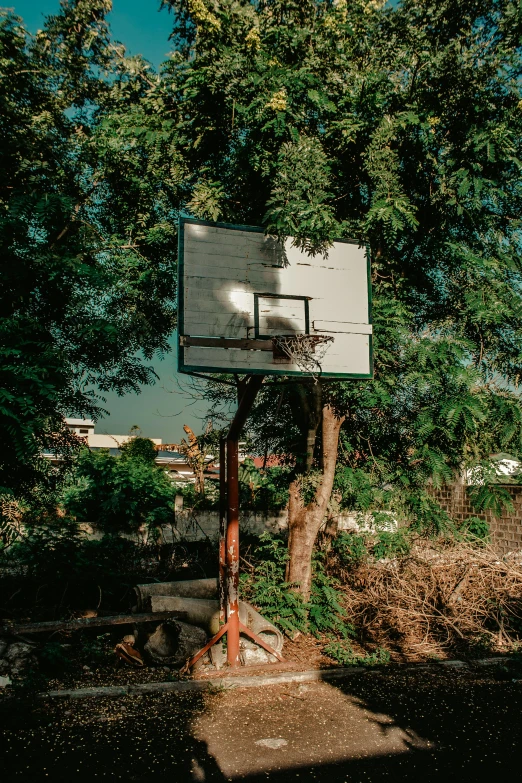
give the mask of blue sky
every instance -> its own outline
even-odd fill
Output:
[[[198,432],[202,430],[200,418],[204,413],[204,406],[195,404],[193,399],[181,390],[188,387],[186,376],[179,376],[175,371],[175,353],[171,352],[163,361],[156,361],[153,366],[160,377],[155,386],[145,387],[140,395],[133,394],[120,397],[110,393],[104,406],[111,414],[97,424],[96,431],[125,435],[134,424],[141,426],[143,435],[150,437],[162,437],[164,442],[178,442],[183,435],[182,427],[186,422]],[[165,10],[158,12],[159,0],[113,0],[113,10],[108,18],[115,39],[123,43],[131,54],[141,54],[156,67],[165,59],[170,47],[168,38],[172,28],[172,15]],[[2,6],[13,9],[23,20],[28,30],[33,33],[43,26],[45,16],[56,13],[59,8],[59,0],[15,0]]]
[[[123,43],[131,54],[141,54],[157,67],[165,59],[170,47],[168,38],[172,28],[172,15],[165,10],[159,12],[159,0],[113,0],[113,11],[108,17],[115,39]],[[34,32],[43,26],[44,16],[58,12],[60,0],[13,0],[3,3],[3,7],[12,7],[18,15],[22,17],[29,31]]]

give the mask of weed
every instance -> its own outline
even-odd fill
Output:
[[[482,633],[472,637],[469,641],[468,655],[472,658],[481,658],[491,653],[493,645],[492,637],[486,633]]]
[[[210,682],[207,689],[208,694],[216,695],[224,693],[227,689],[226,685],[222,682],[215,684]]]
[[[307,608],[301,597],[284,578],[287,558],[286,544],[282,540],[272,537],[265,533],[262,537],[258,552],[259,559],[250,574],[242,574],[240,586],[242,595],[258,607],[262,614],[275,623],[284,631],[291,634],[297,631],[307,632]]]
[[[348,533],[342,532],[332,541],[332,548],[338,555],[343,565],[348,566],[355,566],[365,561],[369,555],[369,536],[366,534]]]
[[[354,635],[353,627],[346,621],[346,613],[341,604],[337,581],[326,573],[324,565],[324,553],[318,552],[314,553],[313,570],[313,578],[310,601],[306,604],[293,585],[285,581],[285,570],[288,557],[286,542],[265,533],[261,538],[257,552],[258,560],[250,573],[242,576],[241,583],[242,595],[256,605],[261,613],[290,635],[297,631],[313,633],[317,636],[326,633],[333,633],[343,638]]]
[[[359,655],[355,653],[350,642],[346,640],[340,641],[332,641],[326,645],[323,651],[324,653],[335,660],[343,666],[369,666],[384,665],[390,663],[390,655],[389,651],[382,647],[377,647],[374,652],[366,655]]]
[[[355,636],[355,630],[351,624],[346,621],[346,612],[340,602],[340,592],[337,588],[339,584],[337,580],[326,574],[324,566],[324,553],[318,551],[314,553],[313,568],[313,577],[310,601],[307,607],[309,628],[315,636],[326,633],[333,633],[344,639]]]
[[[478,517],[474,516],[466,519],[458,529],[458,534],[463,537],[463,539],[479,544],[485,544],[489,542],[490,538],[490,526],[486,521]]]
[[[407,556],[410,552],[411,548],[411,542],[405,530],[401,529],[392,532],[384,531],[379,532],[373,548],[373,556],[375,560],[390,559]]]

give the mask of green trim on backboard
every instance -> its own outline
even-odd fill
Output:
[[[179,336],[184,334],[184,225],[188,223],[198,225],[257,233],[266,233],[263,227],[207,221],[179,216],[178,249],[178,289],[177,296],[178,318],[178,338],[176,342],[178,372],[188,374],[199,372],[227,374],[287,376],[299,376],[306,377],[309,373],[298,371],[290,371],[271,369],[245,369],[235,371],[231,369],[184,364],[183,350],[179,344]],[[370,370],[369,374],[339,373],[321,373],[320,378],[345,379],[372,379],[374,375],[373,348],[373,335],[369,334],[369,358]],[[369,245],[353,239],[334,239],[338,243],[351,244],[366,248],[368,286],[368,323],[372,324],[371,254]]]

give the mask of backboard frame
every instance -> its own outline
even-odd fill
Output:
[[[178,323],[176,346],[177,354],[177,368],[179,373],[186,374],[217,373],[225,375],[246,375],[244,370],[235,371],[218,367],[189,365],[184,362],[184,351],[180,341],[184,334],[184,306],[185,302],[184,291],[184,225],[188,224],[265,234],[265,228],[258,226],[252,226],[209,221],[180,216],[178,232],[178,287],[177,291]],[[374,379],[373,338],[371,332],[368,336],[369,342],[369,373],[337,373],[331,372],[321,373],[320,377],[324,379],[351,380]],[[369,244],[353,239],[334,239],[336,243],[354,245],[358,247],[364,247],[366,252],[368,308],[368,324],[372,324],[371,258]],[[251,375],[263,375],[293,377],[307,379],[309,374],[303,371],[287,370],[281,365],[281,369],[276,369],[277,365],[273,368],[261,369],[249,368],[246,374]],[[306,327],[310,328],[308,301],[309,297],[267,294],[260,293],[256,296],[284,299],[305,300]],[[256,339],[263,339],[264,335],[257,337],[258,327],[258,322],[255,326]]]

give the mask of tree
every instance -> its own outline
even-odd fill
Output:
[[[0,442],[0,493],[26,495],[52,488],[63,473],[41,456],[47,451],[60,453],[62,469],[79,444],[65,427],[65,415],[100,416],[104,391],[135,392],[155,378],[149,359],[168,350],[168,338],[175,325],[175,258],[174,243],[179,181],[170,131],[172,121],[158,115],[157,78],[144,60],[125,57],[124,48],[113,43],[104,17],[111,9],[111,0],[61,0],[60,13],[47,18],[44,28],[32,38],[11,11],[0,11],[0,136],[0,230],[2,285],[0,292]],[[160,156],[168,161],[161,170],[157,165]]]
[[[180,444],[170,444],[161,446],[162,450],[174,450],[185,456],[195,478],[195,493],[203,498],[205,493],[204,471],[206,462],[206,457],[205,442],[212,428],[209,421],[204,435],[198,438],[189,425],[184,425],[183,429],[187,435],[187,440],[183,438]]]
[[[150,533],[156,531],[161,526],[172,522],[175,490],[164,470],[155,465],[156,450],[151,440],[137,437],[120,447],[121,456],[113,456],[105,448],[96,453],[84,448],[79,457],[77,466],[65,491],[64,504],[66,511],[79,522],[92,524],[109,534],[136,532],[144,528]]]
[[[174,40],[179,54],[164,68],[163,77],[170,87],[170,110],[180,101],[179,144],[192,179],[186,207],[199,218],[264,225],[281,239],[290,236],[310,253],[326,252],[333,237],[366,237],[371,245],[375,330],[375,381],[322,385],[321,417],[310,386],[298,393],[307,401],[297,412],[290,391],[279,405],[281,389],[266,388],[258,407],[277,411],[284,424],[253,422],[257,434],[270,432],[271,442],[288,455],[287,431],[304,433],[297,455],[290,527],[291,560],[304,561],[295,572],[306,596],[309,579],[311,546],[332,485],[350,502],[390,504],[392,500],[423,527],[435,524],[434,503],[417,491],[429,481],[441,483],[470,462],[487,459],[491,447],[521,454],[521,279],[520,250],[522,103],[520,91],[522,11],[509,0],[405,0],[392,8],[378,2],[247,0],[164,0],[175,12]],[[339,431],[342,459],[333,478],[328,459]],[[298,556],[291,547],[300,538],[304,543]]]

